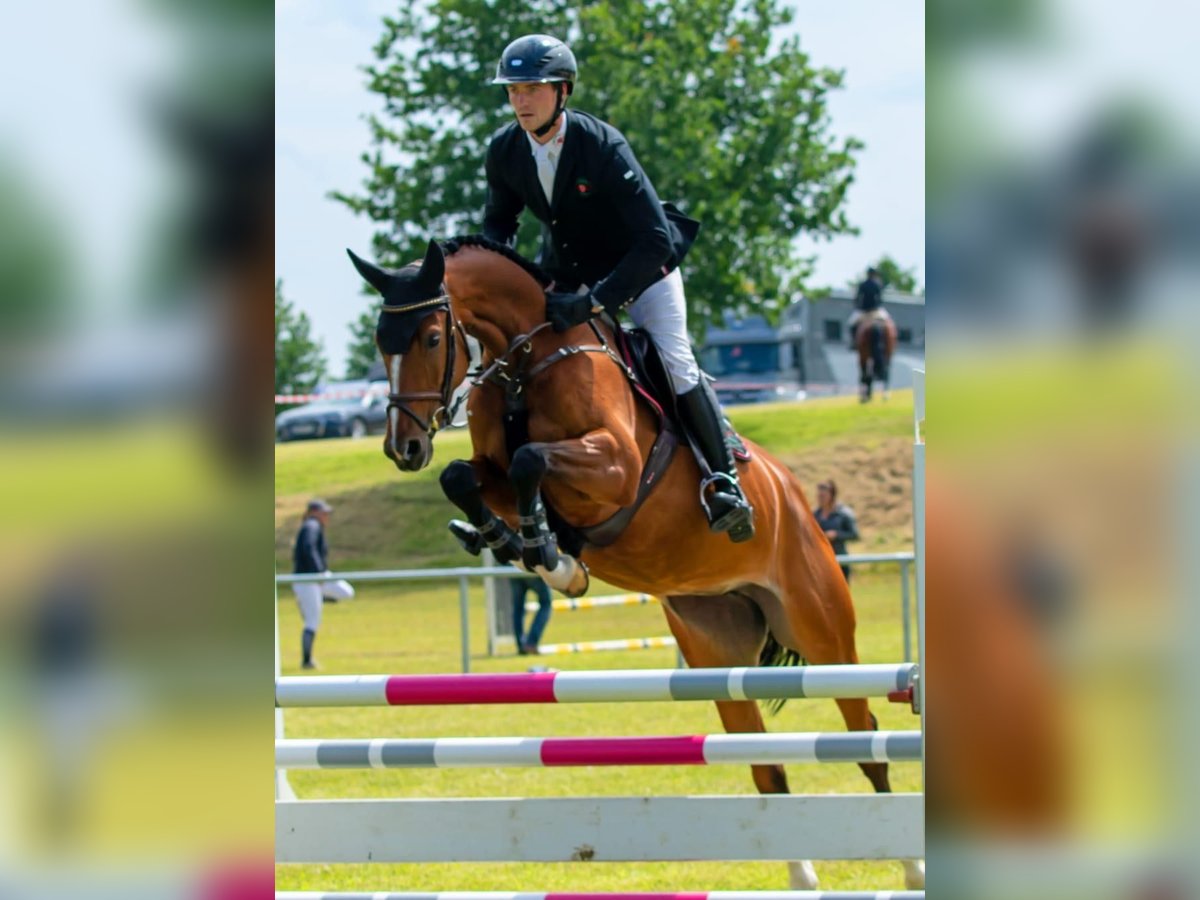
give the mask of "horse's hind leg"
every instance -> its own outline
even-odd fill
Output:
[[[855,642],[856,619],[849,589],[835,561],[830,559],[816,570],[788,571],[789,583],[778,598],[758,588],[748,588],[749,592],[759,598],[768,613],[772,633],[781,644],[799,653],[811,665],[855,664],[859,662]],[[835,699],[848,731],[878,731],[878,724],[866,699]],[[858,763],[877,793],[891,793],[887,762]],[[906,886],[912,889],[924,887],[924,866],[920,861],[904,860]]]
[[[807,663],[815,665],[853,665],[859,662],[855,642],[856,620],[849,589],[836,563],[831,560],[819,571],[798,572],[790,590],[785,587],[778,595],[757,587],[747,587],[747,593],[759,600],[769,619],[772,633],[780,644],[798,653]],[[848,731],[877,731],[877,722],[865,698],[835,699]],[[891,792],[887,762],[858,764],[877,792]]]
[[[678,596],[667,598],[663,603],[669,625],[684,658],[691,668],[755,666],[767,640],[767,624],[757,605],[748,597],[737,593],[721,596]],[[738,701],[719,701],[715,704],[725,730],[730,733],[759,733],[767,731],[757,701]],[[753,765],[751,770],[756,789],[762,794],[784,794],[790,792],[783,765]],[[810,861],[788,862],[790,888],[812,890],[817,887],[817,877]]]

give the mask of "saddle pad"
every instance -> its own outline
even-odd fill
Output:
[[[679,419],[674,400],[674,386],[649,335],[643,328],[625,329],[616,323],[616,340],[623,359],[633,372],[637,381],[638,392],[652,407],[657,414],[670,420],[679,434],[686,436],[686,431]],[[722,413],[725,441],[737,461],[746,462],[751,459],[750,451],[727,417]]]

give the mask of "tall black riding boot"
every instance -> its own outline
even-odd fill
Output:
[[[701,482],[701,503],[707,513],[711,531],[726,532],[734,543],[748,540],[754,536],[753,512],[740,487],[732,453],[725,441],[723,425],[718,401],[710,385],[702,377],[700,385],[677,397],[680,412],[690,436],[706,461],[712,473]]]

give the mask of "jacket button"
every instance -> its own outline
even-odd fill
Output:
[[[569,247],[569,244],[565,242],[562,244],[562,248],[565,249]]]
[[[557,225],[558,224],[558,220],[557,219],[553,219],[551,224],[553,225]]]

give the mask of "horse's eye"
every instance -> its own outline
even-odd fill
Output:
[[[426,344],[427,348],[431,349],[435,348],[439,345],[441,336],[439,332],[431,332],[426,339]]]

